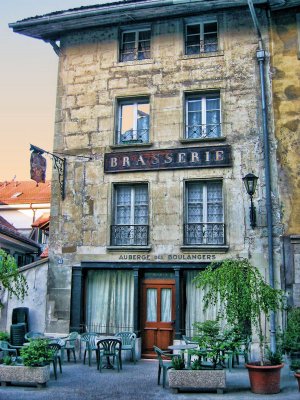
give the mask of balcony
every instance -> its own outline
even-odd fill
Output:
[[[118,144],[122,144],[126,145],[131,144],[137,144],[148,143],[149,141],[149,129],[145,129],[133,130],[131,129],[125,132],[117,132]]]
[[[149,225],[111,225],[111,246],[148,246],[149,230]]]
[[[222,137],[222,133],[221,124],[201,124],[197,125],[186,125],[186,139],[211,139],[220,138]]]
[[[184,245],[225,245],[225,224],[221,223],[191,223],[184,225]]]

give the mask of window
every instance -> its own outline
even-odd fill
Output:
[[[197,182],[188,182],[186,185],[186,214],[185,218],[186,222],[184,228],[184,245],[221,245],[225,244],[223,206],[222,182],[218,181],[199,181]]]
[[[212,21],[208,22],[196,23],[186,25],[186,55],[192,55],[196,54],[214,52],[218,51],[218,26],[216,21]]]
[[[120,61],[123,62],[148,59],[150,58],[150,43],[151,31],[149,29],[145,30],[131,31],[122,32],[120,52]]]
[[[120,101],[119,104],[118,113],[117,136],[116,140],[117,144],[130,144],[149,143],[149,118],[150,108],[149,99],[138,99],[140,100]]]
[[[214,93],[206,94],[200,93],[198,94],[192,94],[187,96],[186,101],[186,124],[185,135],[186,139],[196,139],[217,138],[221,136],[220,111],[220,93]]]
[[[139,184],[135,185],[119,185],[115,186],[114,201],[114,224],[111,228],[111,244],[117,246],[144,246],[148,245],[148,186],[144,184]]]

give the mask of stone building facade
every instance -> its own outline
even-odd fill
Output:
[[[300,306],[300,193],[299,189],[300,181],[299,165],[300,143],[300,121],[299,117],[300,101],[300,89],[299,85],[300,67],[300,1],[293,1],[288,8],[279,7],[271,12],[272,64],[272,83],[275,129],[275,135],[277,143],[277,151],[279,186],[282,212],[283,234],[282,240],[283,254],[282,271],[283,285],[287,291],[290,306]]]
[[[53,182],[47,301],[46,330],[52,332],[89,329],[104,333],[113,333],[121,329],[136,331],[141,339],[141,353],[149,356],[154,344],[164,348],[183,334],[191,335],[194,322],[214,317],[215,311],[202,312],[202,292],[195,288],[193,277],[213,261],[231,257],[248,257],[268,280],[268,234],[266,216],[265,158],[263,148],[259,68],[256,57],[258,39],[248,7],[243,1],[156,2],[146,0],[121,2],[78,9],[20,21],[12,25],[15,31],[50,42],[59,54],[59,64],[54,151],[65,155],[67,161],[65,177],[66,199],[61,199],[57,182]],[[281,285],[281,238],[282,230],[276,157],[276,142],[272,122],[270,67],[268,56],[265,64],[268,110],[273,209],[274,276],[277,287]],[[250,227],[249,214],[250,199],[245,190],[242,178],[250,172],[259,177],[254,199],[256,210],[256,227]],[[268,1],[254,1],[266,51],[269,55]]]

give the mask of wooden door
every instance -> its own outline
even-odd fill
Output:
[[[169,345],[173,344],[175,320],[175,280],[144,280],[142,287],[142,357],[147,358],[154,358],[155,354],[153,350],[154,345],[166,351]]]

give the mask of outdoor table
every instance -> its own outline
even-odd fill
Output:
[[[199,346],[196,343],[194,344],[181,344],[168,346],[168,349],[173,350],[175,350],[180,351],[182,359],[184,359],[184,352],[187,350],[195,349]],[[188,363],[189,365],[189,360]]]

